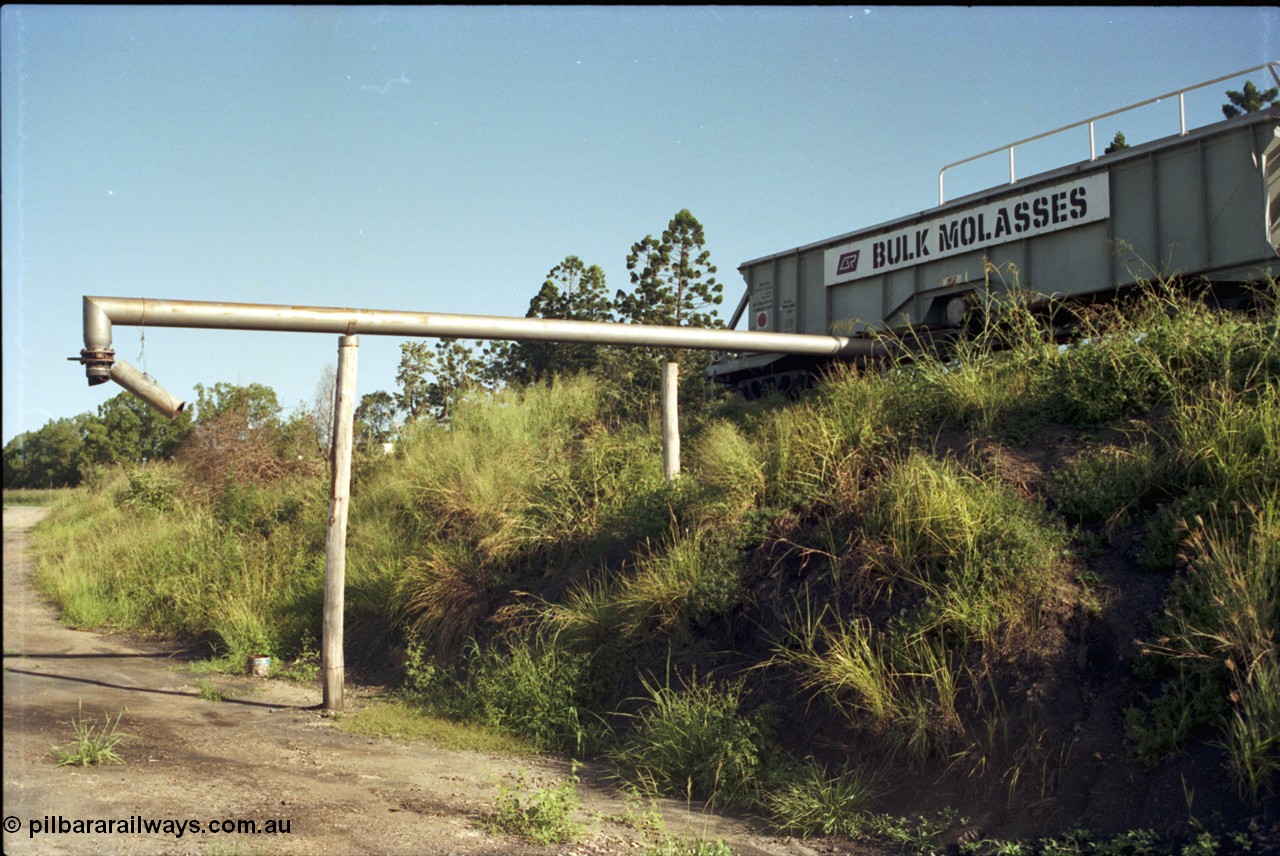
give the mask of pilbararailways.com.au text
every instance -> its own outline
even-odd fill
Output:
[[[29,839],[40,835],[63,834],[109,834],[126,835],[161,834],[180,839],[187,834],[292,834],[292,819],[215,818],[202,821],[197,819],[149,818],[137,815],[121,818],[96,819],[67,817],[60,815],[47,815],[40,818],[31,818],[26,821]],[[4,818],[4,829],[11,834],[21,831],[22,820],[14,816]]]

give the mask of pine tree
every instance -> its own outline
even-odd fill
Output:
[[[1130,147],[1125,138],[1123,133],[1118,131],[1110,144],[1104,149],[1104,154],[1110,154],[1116,151],[1126,149]]]
[[[631,294],[619,291],[616,296],[618,314],[625,321],[639,324],[709,328],[720,328],[724,326],[715,309],[723,300],[723,285],[715,280],[716,267],[711,264],[702,225],[687,209],[681,209],[670,221],[660,240],[650,235],[633,245],[626,261],[633,287]],[[706,398],[705,382],[691,383],[693,377],[703,381],[710,354],[706,351],[660,351],[652,349],[637,349],[624,361],[615,361],[616,368],[610,373],[636,390],[652,392],[658,386],[660,363],[673,361],[681,363],[681,395],[684,400]]]
[[[660,241],[649,235],[635,244],[627,258],[633,289],[630,295],[620,290],[617,294],[618,311],[622,318],[633,323],[699,327],[723,327],[714,308],[723,302],[723,286],[714,279],[716,267],[710,264],[710,252],[704,249],[705,239],[702,224],[686,209],[682,209],[671,220]]]
[[[1222,110],[1226,118],[1230,119],[1244,114],[1257,112],[1267,107],[1274,106],[1280,93],[1280,87],[1273,87],[1265,91],[1259,91],[1252,81],[1246,81],[1242,91],[1226,91],[1227,98],[1231,103],[1222,106]]]

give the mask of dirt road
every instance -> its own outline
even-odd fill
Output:
[[[589,773],[580,788],[588,834],[574,844],[542,848],[481,831],[477,822],[492,808],[497,782],[512,782],[518,769],[556,781],[568,773],[567,762],[552,758],[513,758],[445,750],[426,744],[360,737],[340,731],[311,708],[320,702],[320,688],[252,677],[215,678],[227,699],[218,703],[201,698],[194,675],[179,651],[125,638],[61,627],[31,586],[32,563],[25,549],[27,533],[44,512],[36,508],[5,508],[3,588],[3,804],[5,853],[243,853],[590,854],[643,852],[644,833],[607,819],[624,811],[620,795]],[[119,748],[125,764],[83,768],[55,766],[49,749],[71,743],[71,719],[80,708],[88,718],[123,713],[120,729],[134,736]],[[709,838],[724,837],[738,854],[815,854],[800,842],[761,835],[744,822],[706,815],[672,803],[662,806],[668,830]],[[283,833],[209,832],[209,822],[255,820],[261,830],[272,820]],[[168,830],[142,831],[143,824],[170,821]],[[348,709],[359,709],[360,695],[349,693]],[[178,828],[180,821],[198,821],[203,829]]]

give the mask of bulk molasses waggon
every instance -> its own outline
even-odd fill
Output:
[[[1093,122],[1159,100],[1182,96],[1187,92],[1265,68],[1280,85],[1279,63],[1273,62],[1070,125],[945,167],[939,178],[940,205],[909,216],[745,262],[739,268],[748,288],[730,326],[745,312],[750,331],[829,334],[868,339],[887,331],[945,332],[962,327],[980,289],[996,292],[1015,287],[1057,298],[1090,299],[1121,292],[1141,280],[1157,277],[1211,282],[1219,287],[1280,277],[1280,107],[1272,107],[1187,131],[1184,124],[1177,134],[1107,154],[1096,155]],[[806,383],[821,366],[814,358],[759,354],[722,357],[710,364],[709,376],[751,395]],[[1014,150],[1019,145],[1087,124],[1090,134],[1090,158],[1027,178],[1014,178]],[[943,203],[943,173],[952,166],[1008,150],[1010,183]],[[993,270],[1016,271],[1016,277],[988,275]]]

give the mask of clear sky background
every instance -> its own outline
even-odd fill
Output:
[[[632,243],[662,230],[681,207],[699,217],[731,311],[743,291],[739,263],[934,206],[938,167],[984,150],[1280,56],[1280,12],[1273,8],[581,7],[549,8],[64,7],[7,5],[0,9],[3,145],[3,441],[55,419],[94,410],[120,387],[88,387],[80,365],[82,294],[315,305],[523,316],[549,270],[571,253],[605,269],[611,289],[630,288],[624,260]],[[309,400],[338,347],[333,335],[116,328],[115,350],[182,398],[197,384],[263,382],[288,406]],[[394,389],[400,339],[360,336],[358,394]],[[1098,126],[1099,150],[1121,129],[1131,145],[1178,131],[1176,100]],[[1017,154],[1021,176],[1087,158],[1087,132],[1078,129],[1064,141],[1032,145]],[[948,175],[948,197],[1002,182],[1008,161],[999,158]],[[1187,98],[1191,126],[1220,120],[1225,88],[1240,89],[1243,78]]]

